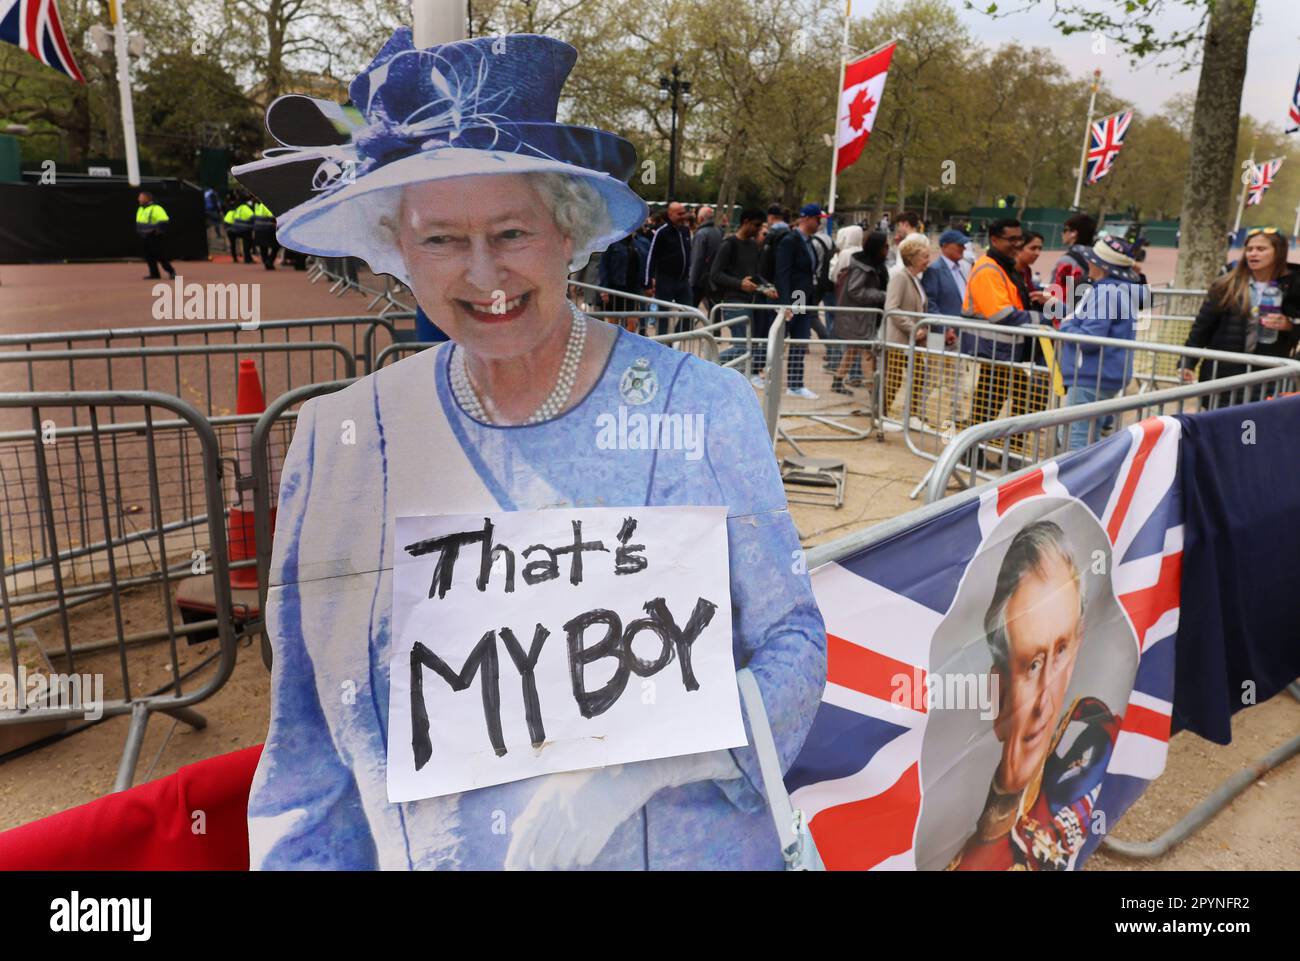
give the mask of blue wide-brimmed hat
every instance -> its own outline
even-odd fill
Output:
[[[474,38],[417,50],[410,29],[402,26],[349,86],[349,106],[295,94],[278,98],[267,110],[267,128],[282,146],[265,151],[261,160],[234,168],[232,173],[276,214],[278,241],[292,249],[320,256],[357,256],[375,271],[409,281],[390,229],[379,222],[393,208],[380,193],[410,184],[471,175],[561,173],[584,179],[604,200],[605,211],[592,211],[593,218],[608,222],[573,255],[577,264],[639,227],[648,215],[646,204],[626,184],[636,168],[636,150],[626,139],[599,129],[555,122],[559,93],[578,56],[574,47],[553,38],[527,34]]]
[[[1096,241],[1093,247],[1080,250],[1081,255],[1090,263],[1105,271],[1108,277],[1123,281],[1137,283],[1140,279],[1134,269],[1133,246],[1124,240],[1104,233]]]

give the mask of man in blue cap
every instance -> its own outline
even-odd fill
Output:
[[[969,267],[964,258],[965,248],[970,238],[958,229],[948,229],[939,236],[940,257],[934,259],[922,275],[921,282],[927,298],[927,312],[955,316],[961,316],[969,274]]]
[[[808,341],[811,331],[811,317],[806,307],[815,303],[817,258],[812,239],[819,228],[824,215],[819,204],[809,203],[801,208],[796,228],[789,231],[776,248],[775,284],[778,290],[780,303],[795,305],[787,317],[787,337],[795,341]],[[804,385],[804,358],[807,348],[805,343],[791,343],[788,348],[787,395],[814,400],[818,395]]]

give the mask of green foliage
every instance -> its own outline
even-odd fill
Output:
[[[653,182],[632,183],[649,200],[666,199],[670,106],[659,98],[659,78],[678,64],[694,95],[678,116],[681,151],[677,192],[686,200],[789,205],[826,198],[843,22],[843,0],[474,0],[472,29],[476,35],[537,31],[571,42],[581,53],[560,106],[561,119],[618,131],[654,166]],[[1072,199],[1088,100],[1088,79],[1066,75],[1047,50],[1012,42],[992,50],[975,42],[949,0],[888,0],[851,25],[850,49],[855,55],[895,38],[899,43],[869,147],[861,160],[839,178],[838,207],[872,210],[922,207],[928,190],[930,211],[961,211],[1011,193],[1027,206],[1064,206]],[[194,178],[200,145],[229,147],[237,163],[251,160],[268,142],[262,120],[266,103],[283,91],[344,99],[347,82],[410,11],[407,0],[198,0],[182,5],[138,1],[127,4],[131,30],[146,37],[147,53],[132,65],[138,136],[145,169]],[[86,49],[89,25],[108,22],[104,0],[61,0],[65,29],[89,83],[79,86],[12,46],[0,44],[0,120],[32,127],[23,144],[26,165],[50,156],[78,167],[90,156],[122,156],[113,60]],[[1177,216],[1188,155],[1191,101],[1181,97],[1157,115],[1137,115],[1123,154],[1109,177],[1084,191],[1084,206],[1101,213],[1136,207],[1148,218]],[[1104,4],[1054,0],[1054,22],[1061,31],[1101,30],[1138,56],[1195,48],[1193,31],[1162,35],[1161,14],[1178,5],[1205,10],[1208,0],[1139,0]],[[1292,156],[1264,206],[1248,212],[1289,224],[1285,204],[1297,204],[1286,185],[1300,182],[1300,156]],[[963,6],[1001,17],[1024,8],[965,0]],[[1127,106],[1101,87],[1098,115]],[[1279,131],[1263,129],[1279,142],[1256,153],[1262,160],[1285,151]]]

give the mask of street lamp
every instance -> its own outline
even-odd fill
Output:
[[[676,178],[678,155],[678,146],[677,141],[679,104],[686,105],[690,103],[691,82],[680,80],[681,68],[674,62],[671,73],[673,77],[661,76],[659,80],[659,98],[662,103],[671,99],[670,157],[667,201],[676,200]]]

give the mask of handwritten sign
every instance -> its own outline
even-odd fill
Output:
[[[729,748],[746,744],[734,671],[725,508],[572,509],[396,518],[387,789],[391,802],[433,797],[550,773]]]

